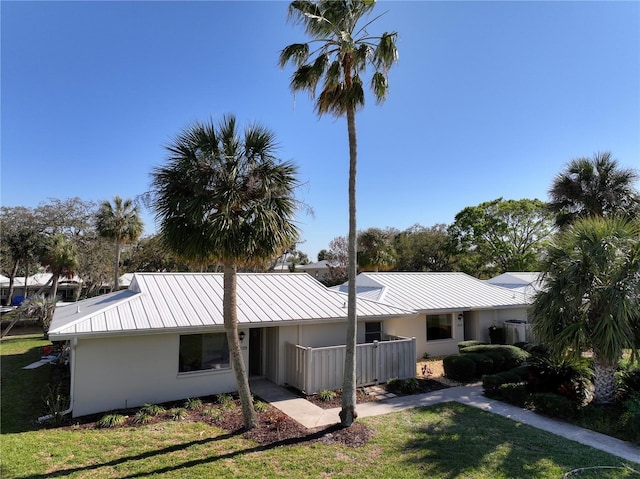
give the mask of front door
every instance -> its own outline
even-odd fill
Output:
[[[262,329],[256,328],[249,329],[249,376],[263,376],[262,359]]]

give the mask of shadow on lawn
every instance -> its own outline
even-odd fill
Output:
[[[266,451],[284,446],[296,445],[318,440],[329,434],[341,429],[340,425],[334,425],[301,437],[292,438],[244,449],[229,452],[225,454],[188,461],[146,472],[138,472],[121,477],[121,479],[137,478],[169,473],[178,470],[183,470],[193,467],[217,462],[226,459],[230,459],[247,454]],[[77,473],[93,471],[105,467],[121,466],[133,461],[138,461],[181,451],[193,446],[200,446],[241,436],[244,430],[239,430],[217,436],[175,445],[157,450],[131,456],[123,457],[102,463],[70,468],[44,474],[22,476],[18,479],[45,479],[55,477],[62,477]]]
[[[562,440],[526,425],[510,421],[487,412],[455,403],[447,403],[420,409],[430,417],[412,429],[410,436],[400,447],[405,451],[410,451],[407,461],[419,464],[419,468],[428,476],[451,478],[464,477],[474,471],[484,470],[487,477],[491,477],[492,472],[499,471],[506,477],[516,477],[520,479],[536,479],[549,474],[550,463],[556,463],[560,467],[570,469],[586,464],[572,464],[576,459],[590,457],[588,452],[581,453],[580,448],[587,447],[577,444],[568,450],[566,443],[557,442]]]

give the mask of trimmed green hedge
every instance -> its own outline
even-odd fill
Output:
[[[525,361],[531,357],[531,354],[517,347],[510,345],[475,345],[464,348],[461,352],[462,354],[475,353],[485,354],[494,360],[494,371],[498,372],[501,370],[509,370],[522,365]],[[498,369],[498,365],[496,363],[496,356],[499,355],[504,359],[504,364],[501,369]]]
[[[470,381],[476,377],[476,363],[470,358],[465,355],[453,355],[451,356],[447,356],[443,358],[443,366],[446,377],[457,381]]]
[[[458,348],[459,352],[463,352],[461,351],[466,348],[471,346],[486,345],[487,343],[481,341],[475,340],[466,340],[468,341],[463,341],[458,343]]]

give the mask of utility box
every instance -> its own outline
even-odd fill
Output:
[[[512,345],[519,342],[527,342],[527,327],[528,325],[526,320],[514,320],[505,320],[505,328],[506,344]]]

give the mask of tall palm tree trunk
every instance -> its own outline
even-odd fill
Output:
[[[231,362],[235,377],[242,410],[244,425],[245,429],[251,429],[257,427],[257,417],[254,409],[245,366],[240,347],[240,343],[238,332],[237,299],[237,268],[235,263],[225,262],[224,267],[223,282],[224,290],[223,295],[224,323],[229,349]]]
[[[9,287],[6,301],[6,305],[9,306],[11,305],[14,290],[15,278],[17,274],[19,266],[19,260],[16,260],[9,279]],[[25,276],[24,280],[25,290],[26,292],[27,277]],[[26,294],[25,292],[24,298],[26,298]]]
[[[357,329],[357,316],[356,285],[357,263],[356,238],[357,233],[356,212],[356,182],[357,160],[357,141],[355,117],[355,108],[347,108],[347,117],[350,159],[349,168],[349,185],[348,189],[349,203],[348,261],[348,310],[343,390],[340,417],[342,426],[349,427],[357,419],[356,404],[356,351]],[[349,88],[350,78],[347,87]]]
[[[121,246],[120,241],[116,238],[115,245],[115,251],[114,274],[114,278],[113,287],[112,291],[117,291],[119,287],[119,270],[120,254]]]
[[[616,365],[599,358],[597,354],[594,354],[594,402],[602,404],[607,404],[612,403],[615,399],[616,389],[616,381],[615,377]]]

